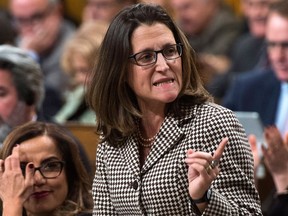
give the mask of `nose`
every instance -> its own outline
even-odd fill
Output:
[[[45,183],[46,181],[46,180],[42,175],[39,170],[36,170],[34,173],[34,184],[37,185],[41,185]]]
[[[156,69],[158,71],[165,71],[169,69],[169,66],[168,66],[166,58],[164,57],[162,53],[157,53]]]
[[[34,34],[34,25],[30,24],[25,24],[20,26],[19,25],[19,30],[21,34],[26,35],[30,35]]]

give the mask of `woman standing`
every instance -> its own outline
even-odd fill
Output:
[[[201,84],[192,54],[192,50],[183,34],[174,23],[169,15],[159,6],[139,4],[121,11],[112,22],[104,39],[97,62],[89,83],[88,100],[91,106],[96,111],[97,129],[103,139],[98,148],[96,160],[96,173],[93,186],[94,208],[94,215],[196,215],[202,213],[206,215],[261,215],[259,197],[254,185],[252,156],[246,136],[242,127],[231,111],[211,103],[208,95]]]

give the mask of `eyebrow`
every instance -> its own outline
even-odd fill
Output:
[[[55,156],[51,156],[51,157],[46,158],[43,160],[42,160],[40,164],[44,164],[51,161],[57,161],[61,160],[61,159]],[[21,161],[20,164],[24,165],[25,163],[26,165],[30,162],[25,161]]]
[[[160,50],[165,49],[165,48],[175,44],[179,44],[177,42],[169,43],[171,42],[165,44],[161,47],[163,48],[160,48]],[[134,53],[140,53],[150,51],[156,51],[152,48],[147,48],[141,51],[137,52]]]

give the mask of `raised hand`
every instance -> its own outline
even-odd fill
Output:
[[[275,126],[272,126],[265,128],[264,133],[267,144],[267,148],[263,147],[262,148],[263,155],[264,157],[264,161],[272,176],[277,189],[278,194],[279,193],[285,193],[287,192],[288,180],[288,171],[287,173],[288,167],[288,132],[286,135],[284,139],[285,140],[283,140],[279,131]]]
[[[264,133],[267,144],[267,148],[263,147],[262,148],[265,163],[271,173],[275,173],[275,174],[284,172],[288,170],[288,148],[287,135],[285,141],[283,140],[279,131],[275,126],[270,126],[266,128],[265,127]]]
[[[6,206],[10,212],[14,212],[18,210],[22,212],[23,204],[27,199],[31,193],[33,186],[33,181],[34,167],[32,163],[28,163],[26,167],[26,177],[23,176],[22,171],[20,167],[19,152],[19,146],[14,147],[11,155],[4,160],[0,160],[0,197],[3,203],[3,215],[9,215]]]
[[[189,194],[192,199],[198,199],[202,197],[211,185],[212,181],[216,178],[220,171],[218,167],[218,164],[220,160],[225,147],[228,142],[228,138],[224,138],[219,145],[215,152],[213,156],[206,152],[196,152],[191,149],[187,150],[187,157],[185,160],[188,166],[188,172],[189,190]]]

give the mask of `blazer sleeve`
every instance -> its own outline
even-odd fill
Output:
[[[96,169],[97,171],[94,178],[93,183],[92,191],[94,203],[93,214],[94,216],[111,215],[117,215],[116,211],[115,210],[112,205],[109,192],[105,168],[106,170],[105,161],[105,157],[106,157],[105,153],[106,145],[105,143],[100,143],[102,144],[99,144],[97,149],[96,164]]]
[[[220,112],[216,112],[210,116],[209,123],[207,126],[205,136],[206,144],[204,145],[205,151],[213,153],[216,149],[223,138],[228,137],[228,143],[225,148],[219,163],[220,173],[212,184],[212,192],[211,199],[203,214],[204,215],[239,215],[243,216],[254,215],[261,215],[260,199],[254,183],[253,158],[247,138],[247,137],[242,126],[234,115],[230,110],[219,108]]]

